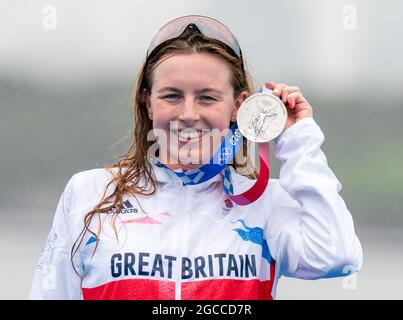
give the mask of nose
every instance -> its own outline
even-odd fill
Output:
[[[189,98],[186,98],[182,106],[182,109],[180,114],[179,119],[188,125],[192,125],[193,123],[194,122],[200,119],[200,117],[197,104],[196,103],[193,99]]]

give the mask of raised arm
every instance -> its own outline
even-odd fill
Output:
[[[340,195],[341,184],[328,166],[327,159],[320,148],[324,140],[324,136],[321,130],[312,117],[308,117],[294,124],[280,135],[275,142],[275,155],[281,162],[279,182],[283,190],[269,218],[267,227],[268,231],[269,244],[283,275],[293,277],[308,279],[315,279],[323,277],[331,277],[344,276],[361,269],[362,261],[362,248],[354,230],[353,219],[344,201]]]

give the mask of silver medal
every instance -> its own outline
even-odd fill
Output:
[[[265,92],[253,94],[243,102],[238,111],[237,118],[238,127],[243,136],[245,136],[248,140],[259,143],[267,142],[272,140],[279,136],[284,129],[287,118],[287,111],[285,106],[281,100],[271,93]]]

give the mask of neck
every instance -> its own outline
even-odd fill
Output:
[[[157,158],[160,162],[172,170],[176,170],[181,169],[185,171],[190,171],[195,170],[201,167],[206,163],[208,163],[208,159],[203,161],[198,158],[193,160],[197,163],[193,163],[191,158],[187,158],[187,159],[186,163],[182,163],[179,156],[171,158],[168,152],[160,152],[158,157]]]

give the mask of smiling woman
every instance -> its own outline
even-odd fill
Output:
[[[351,215],[339,193],[341,185],[329,167],[325,156],[320,148],[324,140],[323,132],[313,119],[312,108],[298,88],[272,82],[265,84],[287,106],[285,130],[275,139],[275,156],[282,162],[279,179],[272,179],[253,201],[237,203],[231,195],[235,189],[247,189],[254,184],[257,173],[249,158],[247,140],[236,130],[238,110],[253,91],[238,42],[226,26],[211,18],[200,16],[187,16],[173,20],[162,28],[152,40],[138,78],[135,92],[132,142],[126,154],[109,167],[78,172],[70,179],[60,199],[52,228],[32,285],[30,298],[68,299],[275,299],[277,281],[282,275],[307,279],[343,276],[359,270],[362,264],[362,249],[355,232]],[[271,124],[272,108],[253,118],[259,129]],[[237,154],[230,148],[219,149],[227,140],[240,148]],[[219,165],[213,161],[212,154],[220,154]],[[260,173],[267,172],[267,168],[260,167]]]
[[[211,143],[212,149],[205,147],[210,140],[206,139],[205,143],[201,143],[202,138],[213,129],[217,129],[221,132],[229,128],[229,124],[236,121],[236,115],[239,107],[249,94],[245,89],[236,96],[231,81],[233,74],[230,67],[217,56],[204,52],[199,53],[187,53],[177,54],[164,59],[153,71],[153,82],[151,90],[147,98],[148,115],[153,121],[153,129],[162,129],[168,138],[167,144],[161,144],[159,150],[160,160],[173,170],[181,168],[189,170],[200,167],[203,163],[207,163],[215,149],[215,145]],[[187,164],[179,160],[188,158],[189,154],[193,155],[191,163]],[[169,134],[173,126],[172,122],[177,122],[173,134]],[[179,146],[175,142],[179,140]],[[169,140],[173,137],[174,141]],[[183,147],[187,143],[187,147]]]

